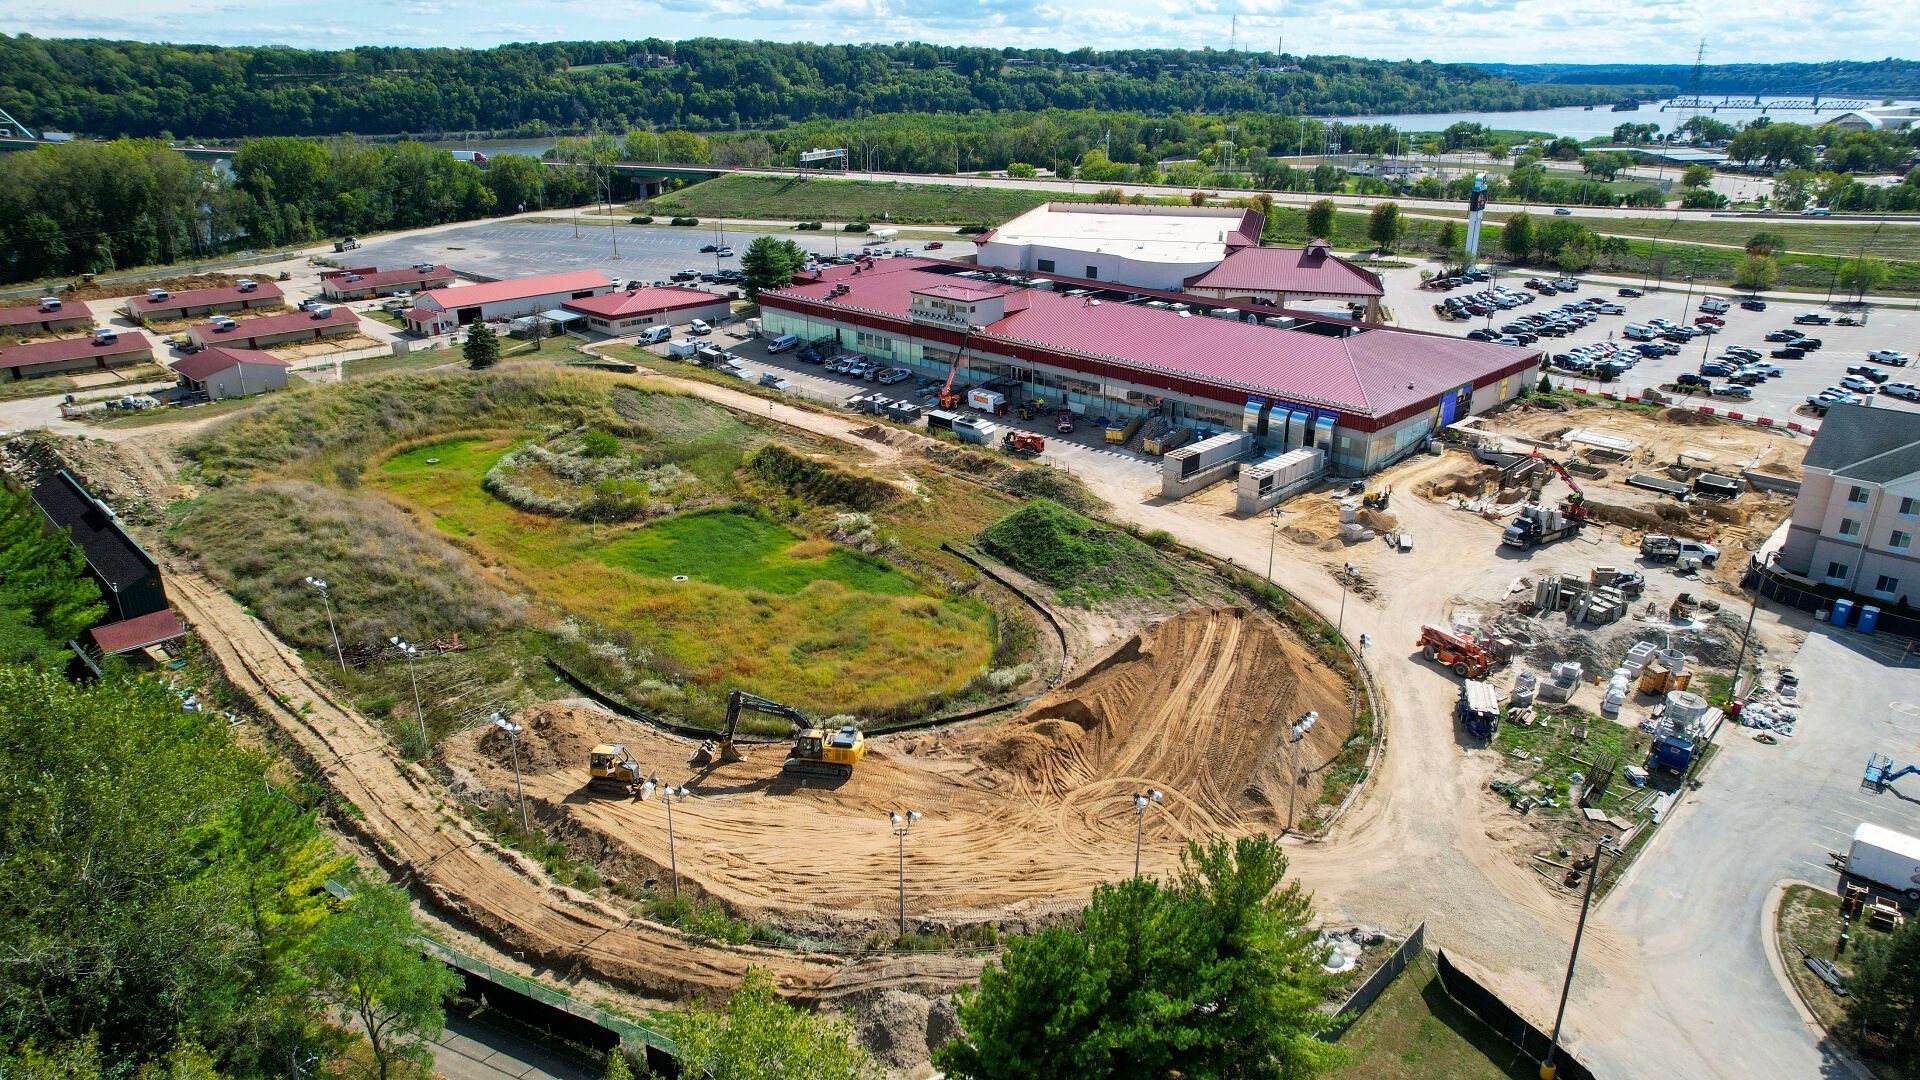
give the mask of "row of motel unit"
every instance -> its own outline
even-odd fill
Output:
[[[153,361],[152,346],[142,334],[128,332],[105,341],[92,335],[36,342],[0,349],[0,380],[11,381],[124,367]]]
[[[422,264],[383,271],[371,266],[327,271],[320,274],[321,293],[327,300],[350,301],[390,295],[403,291],[415,292],[452,286],[456,279],[454,272],[446,265]]]
[[[613,336],[631,334],[656,325],[683,325],[695,319],[716,325],[730,314],[730,300],[702,289],[679,287],[634,287],[625,290],[566,302],[560,305],[562,310],[583,316],[591,330]]]
[[[85,303],[64,303],[55,298],[46,298],[28,306],[14,306],[0,307],[0,334],[17,335],[60,332],[88,329],[94,324],[91,312]]]
[[[219,346],[238,349],[260,349],[276,345],[317,340],[354,334],[360,331],[359,317],[344,305],[310,311],[302,310],[235,321],[231,323],[211,322],[195,324],[187,330],[189,340],[201,346]]]
[[[942,381],[959,359],[958,387],[991,383],[1015,402],[1034,400],[1122,425],[1136,416],[1157,416],[1202,430],[1246,432],[1266,451],[1319,447],[1336,475],[1359,476],[1396,461],[1444,426],[1511,401],[1534,383],[1540,351],[1330,318],[1276,313],[1272,307],[1060,277],[1039,281],[987,269],[915,258],[897,258],[805,273],[786,288],[760,294],[763,333],[837,342],[838,346]]]
[[[127,311],[135,320],[144,324],[240,311],[283,306],[286,299],[279,287],[271,281],[244,282],[231,286],[173,292],[157,289],[132,297],[127,304]]]
[[[579,271],[434,289],[418,294],[401,317],[414,333],[424,336],[442,335],[473,323],[533,315],[561,307],[566,301],[581,300],[613,291],[612,281],[599,271]]]

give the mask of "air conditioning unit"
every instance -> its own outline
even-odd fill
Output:
[[[93,339],[95,344],[111,344],[117,341],[118,333],[113,327],[96,327],[93,331]]]
[[[326,305],[316,305],[311,310],[312,317],[316,319],[322,319],[328,317],[334,308]]]
[[[40,298],[40,309],[44,312],[52,312],[61,310],[63,304],[61,298],[49,296]]]
[[[151,288],[145,291],[151,301],[158,302],[167,300],[170,294],[167,290],[158,288]]]
[[[237,289],[241,292],[250,292],[255,291],[258,287],[258,283],[250,279],[241,279],[236,282]]]
[[[350,273],[345,274],[345,280],[348,282],[358,282],[362,280],[361,275]]]
[[[435,268],[433,264],[415,264],[414,269],[419,272],[425,274],[433,272]]]

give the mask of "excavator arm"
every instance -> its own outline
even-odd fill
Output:
[[[725,730],[718,743],[704,743],[694,756],[694,763],[704,765],[738,761],[741,757],[734,744],[741,713],[749,710],[788,719],[803,729],[813,726],[810,718],[796,708],[740,690],[734,690],[729,693]]]

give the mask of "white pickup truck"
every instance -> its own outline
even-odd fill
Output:
[[[1661,534],[1649,534],[1643,538],[1641,546],[1642,556],[1657,562],[1677,561],[1683,559],[1697,559],[1700,565],[1712,568],[1720,556],[1720,551],[1712,545]]]

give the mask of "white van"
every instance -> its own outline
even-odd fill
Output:
[[[1623,337],[1629,340],[1642,341],[1652,341],[1656,335],[1652,327],[1641,324],[1628,324],[1621,331]]]
[[[766,348],[769,353],[780,353],[795,348],[801,342],[796,334],[786,334],[778,337],[769,342]]]
[[[670,326],[660,325],[646,328],[640,331],[637,341],[641,345],[660,343],[671,339],[671,330]]]

